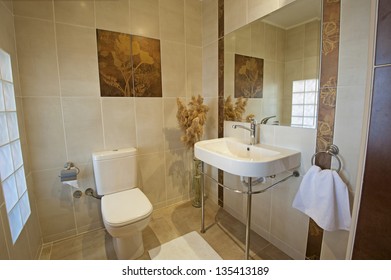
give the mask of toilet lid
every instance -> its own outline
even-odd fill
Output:
[[[149,200],[141,190],[137,188],[132,189],[128,190],[103,196],[102,198],[101,205],[102,215],[105,222],[111,226],[118,227],[136,222],[145,218],[149,216],[152,212],[153,208]]]

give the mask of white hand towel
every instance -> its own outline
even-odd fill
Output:
[[[327,231],[344,230],[349,230],[351,218],[349,203],[348,189],[336,171],[328,169],[323,171],[319,166],[313,165],[304,176],[298,191],[293,202],[292,206],[310,217],[322,228]]]

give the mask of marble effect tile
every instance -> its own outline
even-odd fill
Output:
[[[201,209],[192,207],[191,202],[185,202],[153,211],[151,220],[148,226],[143,233],[145,253],[138,259],[146,260],[150,259],[148,253],[149,250],[192,231],[199,231],[200,227],[200,223]],[[205,210],[205,224],[208,230],[202,236],[224,260],[228,260],[243,259],[244,255],[245,226],[238,221],[221,208],[217,206],[214,202],[207,200]],[[71,238],[49,244],[45,244],[41,253],[40,259],[63,260],[67,259],[78,260],[112,260],[116,258],[113,248],[111,236],[103,229],[93,231]],[[250,247],[251,251],[250,255],[252,259],[290,259],[289,257],[257,234],[253,232],[251,234],[252,243]]]

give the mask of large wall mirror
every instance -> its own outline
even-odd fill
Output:
[[[233,109],[240,96],[247,99],[243,120],[251,113],[258,121],[269,116],[276,116],[269,120],[267,124],[273,124],[312,128],[316,128],[318,102],[320,62],[321,32],[321,0],[297,0],[292,3],[229,34],[224,36],[224,97],[227,103],[231,102]]]

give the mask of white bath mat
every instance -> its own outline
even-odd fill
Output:
[[[153,249],[149,250],[149,255],[152,260],[223,260],[212,247],[195,231],[194,231],[170,241],[159,246]]]

